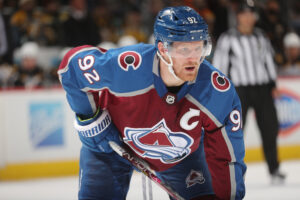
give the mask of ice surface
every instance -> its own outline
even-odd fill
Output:
[[[246,195],[245,200],[300,200],[300,160],[296,161],[288,161],[282,162],[281,170],[287,174],[286,184],[282,185],[277,185],[275,186],[270,184],[270,179],[267,173],[266,163],[262,163],[248,164],[248,170],[246,176]],[[0,200],[73,200],[77,199],[78,179],[77,177],[62,177],[64,178],[37,179],[33,180],[0,182]],[[134,173],[127,199],[130,200],[143,200],[142,191],[142,179],[140,173]],[[153,183],[152,185],[153,189],[153,200],[167,200],[168,198],[167,194],[160,188]]]

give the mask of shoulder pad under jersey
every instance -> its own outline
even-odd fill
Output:
[[[198,76],[194,87],[190,92],[191,95],[201,108],[206,111],[208,116],[215,118],[218,126],[222,126],[223,123],[228,115],[235,107],[239,106],[239,99],[237,95],[233,84],[224,74],[214,67],[206,60],[200,65]]]
[[[111,51],[112,58],[110,64],[115,68],[114,75],[114,80],[112,84],[110,89],[116,92],[130,92],[140,90],[148,87],[153,84],[153,76],[152,72],[153,66],[153,62],[156,51],[156,48],[152,45],[144,44],[140,43],[140,44],[128,46],[116,49]]]
[[[93,89],[100,90],[98,89],[107,88],[115,92],[130,92],[142,89],[152,84],[152,72],[153,60],[156,50],[153,45],[139,44],[131,46],[113,49],[107,51],[103,49],[86,45],[85,46],[77,47],[69,51],[64,58],[61,64],[58,73],[61,75],[68,71],[67,75],[63,76],[64,79],[74,79],[74,84],[77,83],[81,89],[85,88],[86,90]]]

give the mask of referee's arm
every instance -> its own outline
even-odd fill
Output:
[[[224,33],[219,37],[219,38],[217,42],[213,58],[212,62],[213,66],[217,68],[223,73],[227,76],[229,75],[229,70],[230,58],[229,59],[230,52],[229,54],[231,44],[230,43],[230,37],[228,34]]]

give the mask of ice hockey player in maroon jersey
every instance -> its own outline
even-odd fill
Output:
[[[133,169],[132,165],[113,151],[107,141],[113,141],[128,148],[137,156],[145,160],[161,179],[168,184],[185,199],[242,199],[245,193],[245,189],[243,176],[246,170],[246,166],[243,160],[245,151],[241,126],[241,108],[239,99],[231,81],[204,59],[211,52],[211,44],[207,25],[201,16],[191,8],[183,6],[181,7],[168,7],[159,12],[154,27],[155,45],[145,44],[140,44],[113,49],[107,51],[98,47],[88,46],[80,46],[69,51],[64,58],[58,71],[61,82],[66,92],[68,102],[76,115],[75,127],[83,144],[80,157],[80,182],[79,199],[113,199],[118,200],[126,198]]]

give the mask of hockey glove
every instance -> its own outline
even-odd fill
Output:
[[[119,144],[123,143],[122,142],[120,138],[119,133],[117,129],[114,124],[113,124],[109,113],[105,110],[102,111],[98,110],[97,112],[92,118],[84,120],[80,119],[80,117],[76,116],[76,120],[74,122],[74,126],[78,133],[81,141],[86,147],[93,151],[100,152],[109,153],[113,151],[108,143],[108,141],[113,141]]]

